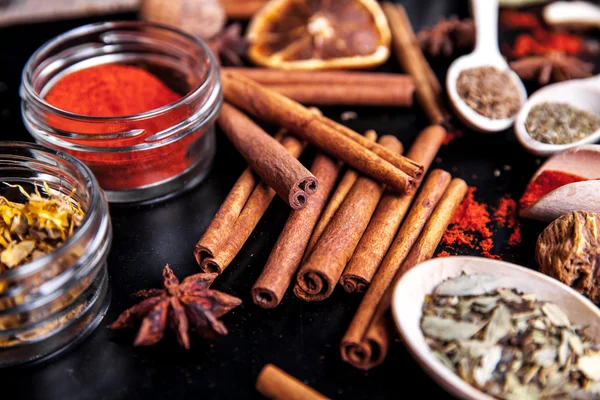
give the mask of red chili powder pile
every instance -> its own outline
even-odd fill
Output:
[[[52,105],[63,110],[87,116],[106,117],[128,116],[153,110],[175,102],[182,97],[172,91],[156,77],[143,69],[133,66],[117,64],[109,64],[91,67],[70,73],[59,80],[51,89],[46,97],[46,101]]]
[[[570,183],[578,182],[588,180],[585,178],[577,175],[555,170],[545,170],[532,181],[529,184],[519,202],[519,206],[522,208],[528,207],[545,195],[554,190],[560,187]]]
[[[534,33],[534,36],[527,34],[519,34],[516,38],[512,50],[512,56],[518,58],[530,55],[542,55],[554,52],[558,52],[570,55],[576,55],[580,53],[584,45],[583,40],[579,37],[566,33],[551,33],[541,30]]]
[[[505,227],[511,230],[511,234],[507,243],[509,247],[516,246],[521,242],[520,225],[518,218],[516,202],[507,195],[501,198],[498,207],[494,209],[486,204],[476,201],[474,195],[476,191],[476,187],[470,187],[468,193],[453,217],[442,239],[442,243],[450,250],[457,251],[460,246],[466,246],[467,248],[480,251],[482,256],[495,259],[502,259],[499,255],[490,253],[495,245],[493,237],[492,222],[498,227]],[[439,253],[438,257],[450,256],[450,252],[446,250]],[[493,213],[489,214],[491,208]]]
[[[521,12],[513,10],[503,10],[500,12],[499,21],[502,26],[513,28],[536,28],[540,26],[540,22],[537,16],[533,13]]]

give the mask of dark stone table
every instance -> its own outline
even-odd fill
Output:
[[[112,303],[103,322],[84,342],[60,357],[37,366],[0,371],[3,388],[18,389],[18,399],[102,399],[223,398],[260,398],[253,388],[256,376],[265,363],[273,363],[330,397],[359,399],[406,398],[405,393],[417,393],[424,398],[443,398],[448,397],[416,364],[400,343],[393,345],[384,365],[367,372],[357,370],[340,360],[338,345],[360,301],[360,296],[348,294],[338,288],[327,301],[316,303],[304,303],[288,292],[280,306],[268,311],[253,305],[249,290],[257,278],[287,217],[287,206],[279,199],[275,200],[245,246],[225,273],[217,279],[213,287],[241,298],[244,304],[223,318],[230,331],[229,336],[215,341],[193,339],[191,351],[181,350],[171,334],[153,348],[133,348],[133,331],[113,332],[105,328],[123,309],[133,304],[127,295],[139,289],[159,286],[162,267],[168,262],[180,278],[198,271],[191,250],[244,167],[244,162],[223,136],[219,134],[217,158],[211,173],[203,184],[187,193],[165,202],[146,206],[111,206],[114,239],[108,265],[112,290]],[[518,198],[539,162],[519,146],[511,131],[494,135],[482,135],[466,131],[463,137],[442,148],[432,168],[444,168],[477,188],[477,199],[494,205],[504,193]],[[0,29],[0,126],[3,140],[31,140],[21,121],[18,89],[22,67],[33,51],[46,41],[71,28],[99,19],[40,24]],[[409,109],[376,108],[364,109],[347,107],[324,109],[327,115],[338,120],[343,111],[354,110],[360,117],[347,123],[359,132],[372,128],[383,134],[396,134],[407,148],[417,133],[428,124],[419,106]],[[466,1],[435,1],[413,0],[404,2],[416,29],[434,23],[443,15],[467,16]],[[504,259],[532,266],[535,241],[543,225],[526,221],[523,225],[523,244],[515,249],[507,249],[505,245],[509,232],[501,229],[495,236],[495,253],[503,255]],[[442,81],[449,61],[437,61],[433,65]],[[398,71],[394,58],[381,70]],[[132,14],[113,18],[134,18]]]

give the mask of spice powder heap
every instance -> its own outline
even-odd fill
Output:
[[[60,79],[51,89],[45,99],[49,104],[66,111],[86,116],[101,117],[123,117],[150,111],[167,105],[179,100],[180,96],[169,89],[157,77],[142,69],[134,66],[115,64],[107,64],[88,68],[73,72]]]
[[[558,188],[567,184],[588,180],[588,179],[577,175],[555,170],[545,170],[536,177],[533,181],[529,183],[524,193],[519,202],[520,209],[528,207],[550,192]]]
[[[84,213],[78,203],[69,196],[57,195],[46,184],[44,188],[47,196],[42,196],[37,188],[34,193],[29,194],[20,186],[14,186],[28,199],[26,203],[12,202],[0,195],[0,211],[2,218],[0,222],[0,272],[20,266],[30,261],[53,251],[72,235],[75,229],[81,225]]]
[[[586,333],[584,327],[571,324],[567,315],[556,304],[538,300],[534,294],[523,294],[514,289],[496,288],[497,277],[489,275],[464,274],[441,283],[425,300],[420,326],[428,346],[439,361],[469,384],[493,396],[503,399],[595,399],[600,389],[600,353],[598,344],[594,343]]]
[[[525,123],[525,127],[530,136],[536,141],[549,144],[569,144],[585,138],[600,128],[600,119],[596,116],[563,103],[546,103],[535,105],[528,114]]]
[[[466,103],[472,109],[485,117],[492,119],[497,119],[510,118],[519,110],[521,103],[518,89],[508,73],[499,70],[493,67],[487,66],[468,69],[461,72],[457,81],[457,90],[459,95]]]

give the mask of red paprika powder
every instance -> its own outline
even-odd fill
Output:
[[[49,104],[66,111],[86,116],[103,117],[120,117],[138,114],[156,109],[175,102],[181,98],[156,77],[143,69],[129,65],[113,64],[105,64],[84,69],[70,73],[59,80],[51,89],[45,99]]]
[[[491,253],[497,245],[494,238],[498,228],[508,228],[511,232],[507,243],[508,247],[516,246],[521,242],[520,229],[520,224],[517,213],[516,202],[510,196],[506,195],[501,198],[497,208],[490,207],[485,203],[476,201],[474,195],[476,191],[476,187],[470,187],[467,195],[454,215],[442,239],[442,243],[446,248],[436,256],[441,257],[449,256],[451,251],[456,255],[462,247],[478,251],[484,257],[495,259],[501,259],[500,255]]]
[[[545,170],[532,181],[528,185],[524,193],[519,202],[519,206],[523,208],[527,207],[534,203],[542,197],[556,189],[567,184],[577,182],[588,180],[588,179],[577,175],[555,170]]]
[[[61,78],[49,91],[45,98],[48,103],[62,110],[86,117],[116,118],[108,123],[82,121],[54,115],[49,118],[50,124],[62,130],[79,134],[79,138],[68,140],[74,143],[95,148],[128,148],[147,145],[151,136],[169,129],[185,119],[190,111],[184,106],[155,116],[128,118],[176,103],[181,97],[150,72],[136,66],[117,64],[104,64],[75,71]],[[104,190],[125,190],[139,188],[169,179],[185,171],[195,159],[189,147],[203,133],[199,131],[164,146],[150,149],[108,152],[66,150],[90,166]],[[87,140],[82,135],[95,134],[93,142]],[[129,135],[122,132],[134,133]],[[101,138],[105,134],[106,140]]]

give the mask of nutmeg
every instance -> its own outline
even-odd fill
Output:
[[[202,39],[210,39],[222,30],[226,21],[226,15],[223,7],[219,0],[144,0],[141,5],[140,10],[140,15],[141,19],[152,22],[163,24],[183,30]]]
[[[600,264],[600,216],[590,212],[576,211],[560,217],[551,223],[538,238],[536,248],[536,260],[542,272],[570,286],[597,304],[600,304],[600,283],[598,279]]]

